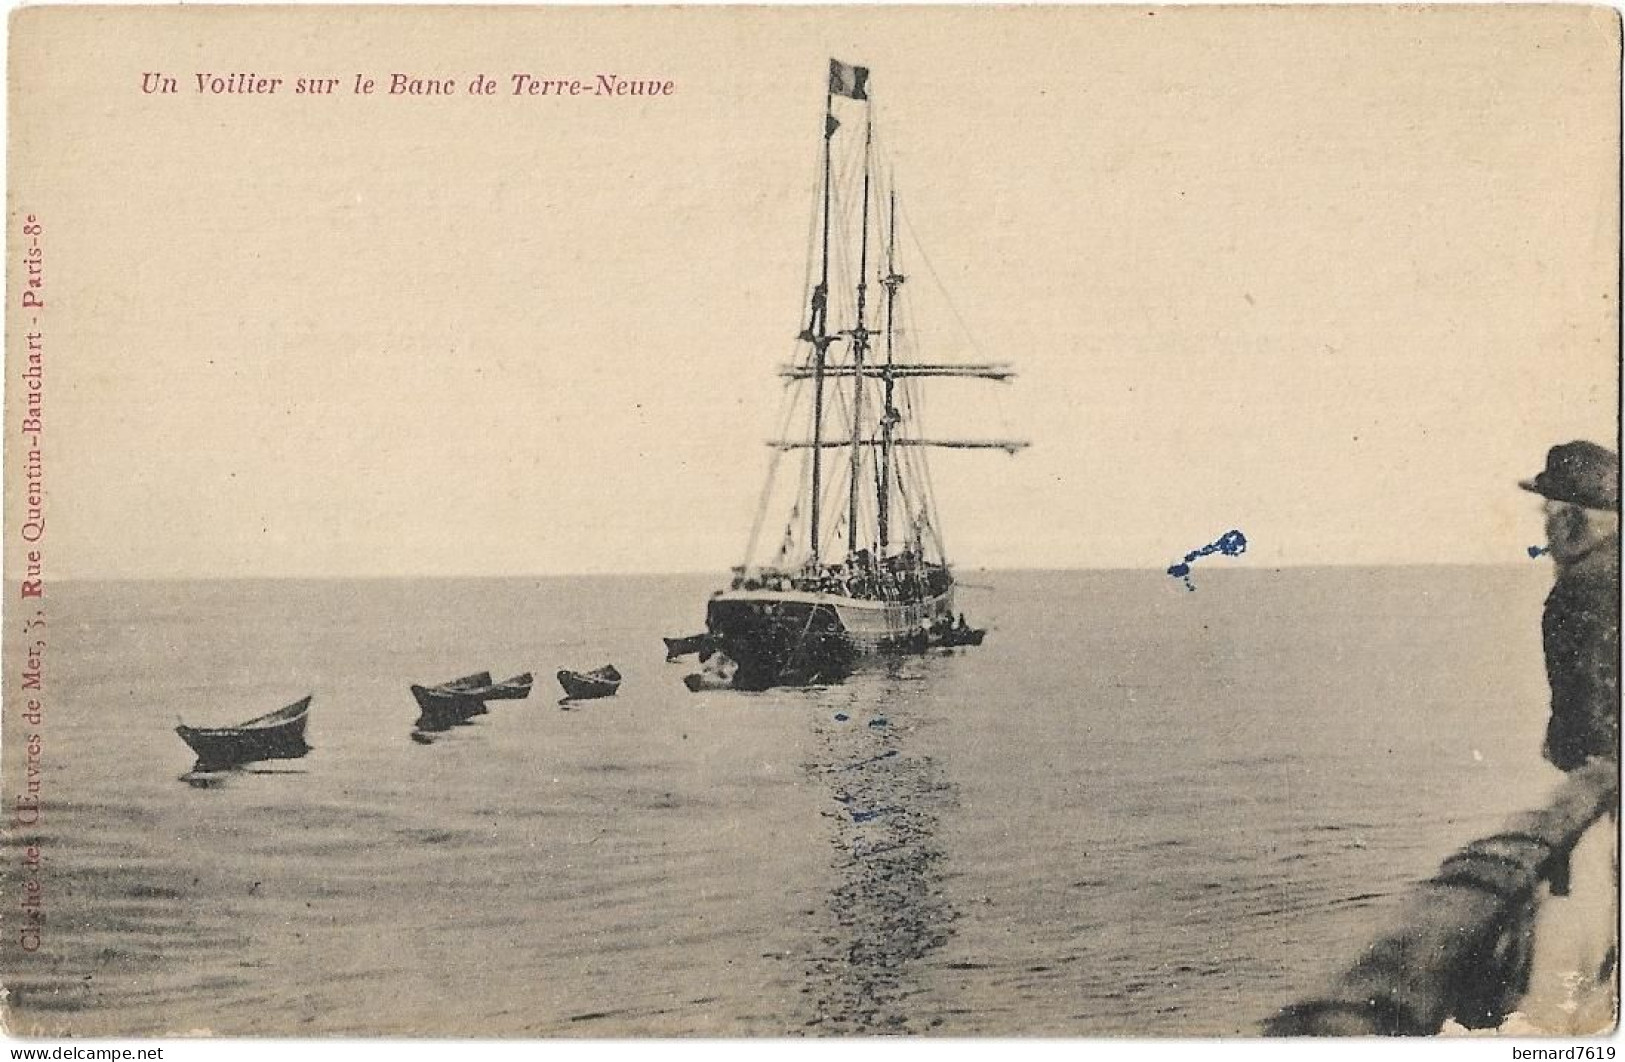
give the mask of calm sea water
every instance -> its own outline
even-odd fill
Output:
[[[699,628],[710,580],[696,578],[67,584],[53,588],[44,847],[47,935],[37,956],[6,952],[13,1030],[46,1034],[682,1035],[925,1032],[941,1034],[1196,1035],[1244,1032],[1348,959],[1411,882],[1430,874],[1447,852],[1538,801],[1558,777],[1538,759],[1545,698],[1537,620],[1551,569],[1536,561],[1517,568],[1244,571],[1197,567],[1194,593],[1157,572],[971,574],[960,606],[993,631],[981,649],[880,663],[836,687],[756,693],[688,693],[658,638]],[[179,781],[192,759],[172,727],[237,722],[313,692],[309,755],[198,790]],[[416,709],[406,686],[482,670],[537,673],[537,691],[423,747],[408,740]],[[612,662],[626,675],[618,697],[561,711],[551,673]]]

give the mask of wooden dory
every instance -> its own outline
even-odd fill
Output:
[[[615,694],[621,682],[622,676],[612,664],[584,673],[567,670],[559,670],[557,677],[569,700],[593,699],[606,697]]]
[[[415,725],[418,730],[434,732],[471,721],[472,717],[487,711],[482,697],[476,696],[479,690],[491,687],[490,672],[481,672],[434,686],[411,685],[411,691],[420,709],[420,716]]]
[[[662,637],[666,646],[666,661],[675,661],[683,656],[698,653],[707,647],[709,636],[708,632],[693,635],[677,637]]]
[[[197,728],[179,724],[175,730],[199,757],[193,770],[210,770],[231,767],[264,760],[301,758],[311,750],[304,737],[312,696],[307,696],[301,700],[278,710],[235,726],[219,728]]]
[[[970,628],[969,629],[951,628],[939,636],[938,645],[945,647],[981,646],[987,630]]]
[[[435,732],[471,721],[471,717],[488,712],[485,702],[489,700],[514,700],[528,698],[534,678],[529,672],[492,684],[489,672],[482,672],[433,687],[411,686],[412,691],[421,711],[416,727],[420,731]]]
[[[486,700],[519,700],[528,698],[533,682],[533,674],[525,673],[503,681],[492,684],[483,692],[482,697]]]

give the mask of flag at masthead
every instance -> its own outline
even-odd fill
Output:
[[[831,58],[830,63],[829,94],[842,96],[856,100],[868,101],[867,84],[870,69],[860,66],[853,66]]]

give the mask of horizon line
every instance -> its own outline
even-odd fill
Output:
[[[470,573],[279,573],[257,574],[214,573],[182,574],[71,574],[46,577],[45,584],[83,582],[292,581],[318,581],[339,580],[362,581],[412,579],[437,580],[490,580],[592,578],[621,578],[731,576],[729,569],[689,569],[597,571],[576,570],[497,573],[488,572]],[[1214,564],[1200,569],[1209,575],[1221,572],[1258,572],[1313,569],[1494,568],[1519,566],[1542,560],[1544,556],[1508,560],[1370,561],[1326,561],[1239,565]],[[994,566],[949,565],[957,573],[1025,573],[1122,572],[1168,574],[1167,565],[1086,565],[1064,566],[1028,565]],[[18,578],[8,576],[6,582],[21,582]]]

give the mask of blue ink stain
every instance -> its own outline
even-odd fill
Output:
[[[1528,554],[1531,559],[1536,559],[1545,554],[1550,552],[1550,547],[1535,546],[1531,546],[1526,548]]]
[[[838,712],[834,716],[834,720],[842,722],[848,721],[849,717],[847,714]]]
[[[867,724],[872,728],[883,728],[889,725],[888,720],[884,717],[876,717]]]
[[[1246,536],[1239,530],[1231,530],[1214,542],[1186,554],[1183,561],[1167,568],[1167,575],[1184,580],[1187,590],[1194,592],[1196,588],[1190,578],[1191,564],[1202,557],[1217,553],[1227,556],[1236,556],[1245,552],[1247,547]]]

